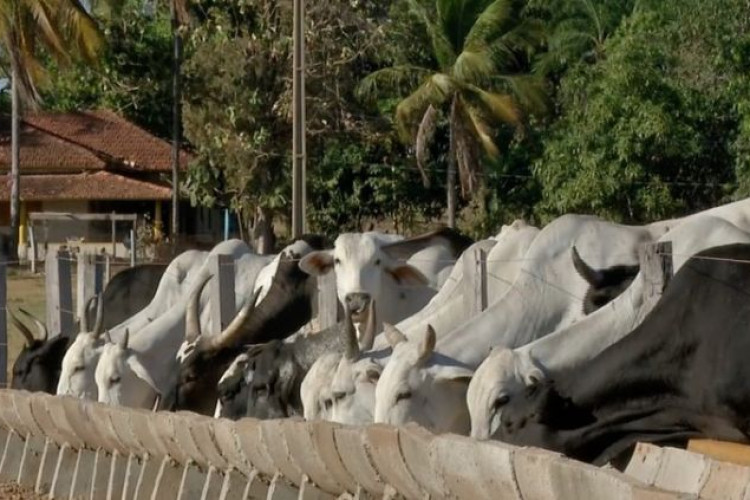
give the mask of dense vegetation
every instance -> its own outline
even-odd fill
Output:
[[[445,213],[446,173],[453,160],[459,169],[459,226],[475,234],[488,234],[516,216],[542,222],[565,212],[591,213],[630,223],[680,214],[750,194],[750,21],[747,0],[422,0],[333,0],[307,3],[307,45],[308,195],[311,229],[330,233],[357,228],[378,220],[392,220],[400,230],[417,230]],[[264,0],[194,0],[186,38],[183,132],[197,156],[182,190],[194,203],[233,207],[249,220],[258,215],[285,217],[290,212],[291,102],[291,1]],[[143,9],[143,0],[128,0],[121,12],[103,24],[109,44],[103,62],[95,67],[81,66],[70,72],[55,71],[43,101],[48,109],[110,106],[166,139],[170,130],[170,26],[164,5]]]

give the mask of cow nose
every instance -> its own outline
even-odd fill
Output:
[[[345,300],[347,308],[353,313],[361,313],[367,308],[369,304],[371,299],[370,294],[366,293],[356,292],[358,293],[350,293],[345,296]]]

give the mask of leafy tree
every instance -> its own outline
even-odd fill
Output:
[[[562,78],[560,98],[562,114],[545,139],[543,153],[533,168],[543,188],[543,201],[536,210],[544,220],[567,212],[593,213],[613,219],[631,222],[658,219],[714,205],[728,198],[734,188],[736,174],[747,170],[743,152],[748,142],[745,129],[747,106],[747,50],[750,31],[745,2],[738,0],[718,0],[714,2],[687,0],[683,2],[642,2],[605,43],[606,57],[593,65],[578,63]]]
[[[360,95],[366,99],[374,99],[388,92],[400,95],[407,88],[411,93],[400,101],[396,109],[396,126],[403,141],[412,141],[416,137],[417,162],[423,169],[427,145],[433,138],[439,117],[438,111],[445,113],[449,129],[448,177],[447,181],[449,225],[455,226],[455,197],[453,183],[455,168],[457,164],[464,195],[478,190],[481,177],[480,148],[491,157],[499,156],[493,125],[508,124],[518,129],[522,127],[524,111],[544,108],[542,87],[536,79],[525,73],[525,53],[537,44],[540,36],[538,24],[530,20],[522,20],[520,16],[524,2],[517,0],[437,0],[433,11],[416,0],[408,0],[409,7],[425,27],[430,40],[435,65],[430,67],[401,64],[376,71],[363,80],[359,88]]]
[[[21,105],[34,106],[39,100],[38,83],[44,79],[45,73],[40,60],[40,48],[45,48],[48,54],[58,60],[66,62],[75,56],[87,61],[94,61],[101,44],[101,35],[95,21],[77,0],[4,0],[0,5],[0,42],[8,60],[4,71],[11,79],[12,112],[11,125],[12,135],[11,174],[12,180],[10,209],[11,229],[11,255],[16,255],[20,220],[20,175],[19,166]]]

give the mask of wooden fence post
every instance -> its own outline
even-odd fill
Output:
[[[338,313],[339,307],[336,286],[336,281],[335,270],[331,271],[323,275],[318,276],[317,280],[318,290],[318,328],[322,330],[335,325],[338,321]]]
[[[0,253],[0,387],[8,387],[7,381],[8,361],[8,347],[7,324],[7,315],[6,311],[7,303],[7,265],[6,256]]]
[[[83,318],[86,313],[85,308],[87,301],[93,296],[97,295],[103,291],[103,279],[104,269],[102,256],[97,254],[87,253],[79,253],[77,261],[77,292],[76,315],[79,321]]]
[[[60,334],[73,334],[73,316],[71,274],[71,256],[67,250],[58,250],[56,254],[49,252],[46,258],[45,265],[47,323],[51,337]]]
[[[474,245],[462,255],[464,291],[464,304],[465,310],[469,312],[470,317],[479,314],[488,307],[487,264],[487,255],[489,250],[494,246],[494,242],[488,241],[486,246],[480,242]]]
[[[111,278],[111,261],[112,257],[106,253],[106,250],[102,249],[102,255],[104,260],[103,264],[104,268],[103,281],[103,289]]]
[[[235,279],[235,264],[232,255],[215,254],[210,257],[209,266],[209,270],[213,275],[213,279],[209,282],[210,290],[210,300],[209,304],[211,317],[212,335],[217,334],[223,330],[232,320],[236,312]]]
[[[669,240],[664,242],[642,244],[639,248],[639,253],[640,271],[643,277],[644,286],[643,291],[644,300],[639,315],[638,322],[642,321],[645,316],[656,304],[666,288],[673,275],[672,242]]]

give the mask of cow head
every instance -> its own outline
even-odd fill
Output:
[[[139,408],[151,408],[161,393],[156,384],[133,350],[129,348],[129,332],[126,328],[123,338],[117,343],[107,342],[102,349],[95,373],[99,402]]]
[[[487,439],[499,429],[503,408],[518,396],[524,394],[526,387],[542,382],[544,376],[542,371],[536,366],[528,354],[496,346],[477,369],[469,384],[467,394],[467,403],[471,418],[471,436],[478,439]]]
[[[193,411],[207,415],[214,414],[218,397],[217,386],[223,371],[216,368],[228,365],[241,351],[241,346],[236,346],[234,338],[242,326],[253,313],[257,294],[252,293],[227,327],[217,335],[204,335],[201,330],[199,313],[201,294],[211,276],[209,275],[198,284],[189,297],[185,319],[185,342],[177,356],[178,362],[177,384],[174,390],[172,408]]]
[[[391,303],[395,297],[386,297],[384,291],[389,285],[424,286],[428,284],[428,280],[419,270],[403,261],[400,249],[403,241],[394,241],[394,237],[372,233],[345,233],[338,236],[332,250],[317,251],[307,254],[300,262],[300,269],[312,275],[319,276],[335,270],[338,299],[345,308],[352,311],[355,322],[364,321],[365,312],[371,301],[375,300],[381,304]],[[393,316],[394,312],[392,308],[383,307],[376,311],[379,319],[396,322],[403,318]]]
[[[300,389],[300,396],[302,401],[304,418],[307,420],[330,420],[332,416],[333,394],[331,383],[340,361],[341,357],[338,353],[329,352],[324,354],[318,358],[312,366],[303,380]]]
[[[12,372],[11,388],[51,393],[55,392],[59,378],[62,359],[65,353],[69,337],[60,335],[48,340],[48,332],[45,324],[26,310],[19,308],[20,312],[28,318],[36,325],[39,334],[36,338],[31,331],[16,315],[9,307],[9,311],[11,321],[25,338],[25,343],[14,364]]]
[[[95,378],[95,371],[99,356],[104,345],[103,332],[103,300],[99,295],[97,299],[97,312],[94,326],[91,330],[84,316],[81,321],[81,330],[68,348],[63,358],[59,382],[57,388],[57,394],[89,399],[97,399],[97,388]]]
[[[572,246],[572,256],[574,267],[578,273],[589,285],[583,301],[583,313],[587,315],[597,310],[613,300],[628,288],[640,270],[639,265],[619,265],[599,270],[594,269],[581,258],[575,246]]]
[[[249,381],[247,378],[250,355],[247,351],[236,357],[222,376],[217,385],[218,395],[218,399],[214,415],[216,417],[222,417],[234,419],[239,419],[245,415],[247,406],[247,389]],[[252,372],[248,373],[252,376]]]
[[[434,329],[429,325],[423,333],[412,339],[407,339],[404,334],[391,325],[386,325],[384,333],[393,350],[392,354],[378,382],[375,393],[375,422],[399,425],[413,421],[436,432],[451,431],[465,433],[469,431],[469,416],[465,404],[466,390],[473,373],[471,370],[434,352],[436,337]]]

